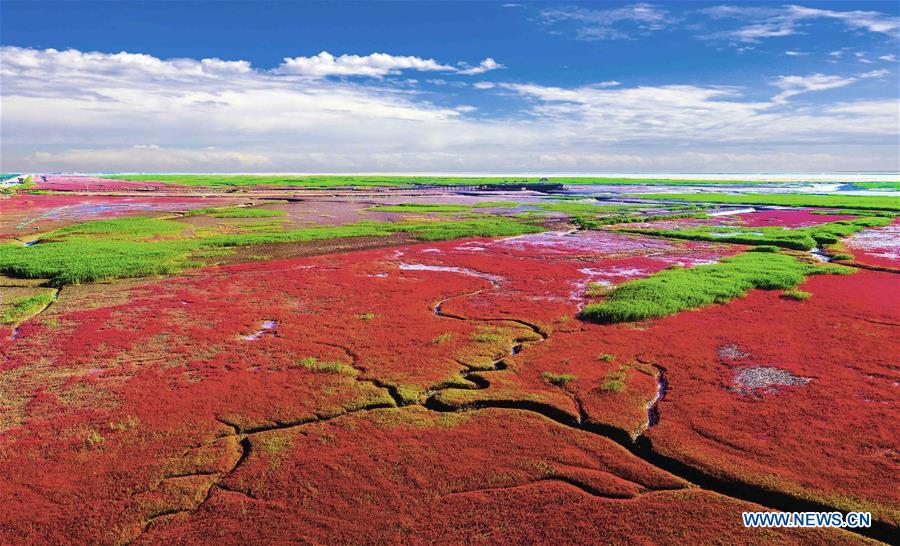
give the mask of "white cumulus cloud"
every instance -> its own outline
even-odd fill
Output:
[[[482,74],[489,71],[505,68],[504,66],[498,63],[492,58],[485,58],[478,66],[472,67],[465,67],[457,70],[457,74],[468,75],[475,75]]]
[[[0,158],[3,172],[51,171],[374,172],[444,171],[449,172],[534,172],[634,170],[718,171],[739,170],[885,170],[898,169],[897,98],[794,105],[789,101],[747,99],[739,87],[672,84],[629,86],[612,81],[569,87],[524,83],[475,82],[474,87],[504,92],[504,114],[494,113],[458,96],[456,87],[444,86],[445,92],[392,85],[388,79],[345,80],[257,69],[245,61],[158,58],[142,54],[0,47]],[[832,88],[879,76],[873,72],[851,76],[785,76],[775,81],[781,94]]]
[[[381,77],[391,74],[397,74],[405,70],[428,71],[454,71],[453,66],[443,65],[432,59],[425,59],[413,56],[397,56],[381,53],[374,53],[366,56],[352,55],[341,55],[337,57],[323,50],[317,55],[309,57],[302,57],[284,58],[284,62],[275,69],[276,73],[319,77],[330,76],[368,76]]]
[[[467,75],[479,74],[504,67],[491,58],[486,58],[477,66],[460,68],[440,63],[433,59],[414,56],[397,56],[384,53],[375,53],[364,56],[347,54],[335,56],[325,50],[316,55],[308,57],[285,57],[282,63],[272,71],[277,74],[314,77],[341,76],[366,76],[379,78],[389,75],[395,75],[407,70],[429,72],[446,72]]]

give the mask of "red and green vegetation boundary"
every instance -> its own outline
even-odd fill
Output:
[[[21,184],[15,184],[3,187],[0,187],[0,193],[7,194],[15,193],[18,191],[28,190],[34,188],[35,184],[31,175],[27,175]]]
[[[765,194],[691,193],[659,193],[657,194],[635,194],[630,197],[659,200],[686,202],[736,204],[811,207],[845,208],[863,210],[900,211],[900,196],[865,196],[798,194]]]
[[[26,246],[12,242],[0,245],[0,272],[16,277],[49,279],[52,285],[74,284],[112,278],[135,277],[176,273],[187,268],[202,265],[194,259],[204,252],[221,252],[223,248],[260,244],[303,242],[342,238],[365,237],[385,237],[404,232],[417,240],[434,241],[468,237],[508,236],[539,232],[544,229],[520,219],[495,216],[480,216],[457,220],[422,222],[361,222],[336,226],[320,226],[283,231],[279,226],[265,226],[266,230],[241,233],[222,234],[211,230],[190,230],[188,225],[174,220],[154,218],[133,218],[93,221],[66,227],[41,236],[36,244]]]
[[[0,323],[8,325],[13,325],[21,322],[34,315],[48,306],[53,300],[56,291],[45,289],[40,293],[13,300],[9,303],[0,315]]]
[[[886,226],[892,222],[890,217],[864,217],[851,220],[844,220],[822,224],[805,228],[788,229],[776,226],[749,227],[711,226],[694,227],[682,229],[621,228],[621,231],[681,239],[712,241],[754,245],[771,245],[798,250],[809,250],[821,245],[830,245],[839,242],[840,238],[851,235],[866,228]]]
[[[310,188],[420,185],[471,185],[494,184],[536,184],[544,182],[571,185],[637,185],[692,186],[748,185],[773,184],[773,181],[746,180],[626,178],[620,177],[543,177],[493,176],[489,177],[439,176],[317,175],[239,175],[217,174],[110,174],[102,178],[133,181],[151,181],[190,186],[260,186],[305,187]],[[895,189],[900,183],[896,182],[862,182],[855,185],[875,189]]]
[[[752,289],[790,289],[802,283],[808,275],[825,274],[850,274],[854,269],[840,266],[803,263],[790,256],[765,247],[732,257],[723,259],[720,263],[697,266],[689,269],[674,267],[644,278],[626,282],[613,288],[602,302],[587,305],[581,312],[582,317],[595,322],[608,323],[626,322],[657,318],[715,303],[725,303],[742,296]]]
[[[473,209],[496,208],[514,208],[527,204],[511,201],[489,201],[472,204],[419,203],[402,203],[391,205],[376,205],[368,208],[369,211],[386,212],[409,213],[455,213],[468,212]]]

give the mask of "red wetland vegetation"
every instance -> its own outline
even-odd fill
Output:
[[[443,241],[366,237],[366,246],[340,239],[229,247],[176,274],[54,286],[10,272],[0,280],[5,318],[0,333],[0,544],[147,544],[366,543],[859,544],[893,540],[900,522],[897,406],[900,302],[894,225],[861,230],[840,243],[855,255],[841,274],[809,275],[789,290],[751,288],[656,319],[603,324],[586,320],[581,311],[636,283],[711,271],[716,285],[735,281],[715,268],[739,256],[765,254],[746,245],[675,239],[617,231],[616,226],[584,229],[555,211],[506,217],[540,228],[515,236],[456,236]],[[3,244],[21,246],[22,223],[35,227],[29,236],[83,221],[164,214],[243,203],[252,196],[18,194],[1,200]],[[416,195],[311,198],[261,206],[283,212],[289,226],[311,223],[339,226],[359,221],[370,198],[377,202],[467,203],[450,190],[442,202]],[[749,529],[741,524],[741,511],[871,511],[874,525],[866,529]],[[857,217],[785,209],[626,224],[630,226],[729,226],[803,228]],[[38,188],[92,192],[130,191],[136,182],[50,175]],[[501,211],[430,213],[425,223],[492,218]],[[771,249],[770,254],[818,265],[808,253]],[[211,218],[173,218],[204,227]],[[380,220],[407,223],[402,212]],[[46,301],[25,300],[47,289]],[[532,204],[544,196],[523,192]],[[329,221],[311,216],[339,212]],[[259,230],[288,228],[260,223]]]
[[[40,175],[34,177],[34,183],[39,190],[60,191],[95,192],[107,192],[161,190],[171,190],[184,189],[183,186],[152,181],[140,181],[140,182],[81,175]]]
[[[868,265],[885,268],[900,269],[900,223],[895,219],[891,225],[862,231],[848,238],[843,246],[853,255],[855,261]]]
[[[137,216],[160,215],[174,211],[188,210],[196,208],[223,206],[240,203],[236,200],[227,198],[195,198],[180,196],[136,195],[17,194],[0,202],[0,237],[7,238],[26,237],[68,225],[87,221],[127,216]]]

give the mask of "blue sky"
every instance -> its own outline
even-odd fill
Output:
[[[0,1],[2,56],[2,169],[6,170],[315,172],[684,172],[900,170],[898,154],[898,2],[717,3],[350,2],[22,2]]]

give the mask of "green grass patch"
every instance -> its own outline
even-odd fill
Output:
[[[782,294],[783,297],[787,299],[797,300],[800,301],[809,299],[812,295],[812,293],[800,290],[792,289],[790,290],[785,290]]]
[[[520,206],[527,205],[527,203],[521,203],[513,201],[486,201],[484,202],[477,203],[471,206],[476,209],[481,208],[514,208]]]
[[[837,243],[840,239],[867,228],[884,226],[891,223],[891,218],[883,217],[863,217],[850,220],[845,220],[823,224],[806,228],[790,229],[774,226],[755,227],[707,226],[679,229],[625,228],[621,231],[683,239],[723,242],[752,245],[770,245],[798,250],[810,250],[818,246]]]
[[[284,226],[280,223],[286,219],[280,219],[273,221],[253,221],[249,222],[244,219],[220,223],[219,225],[224,226],[233,227],[235,233],[265,233],[282,231]]]
[[[620,214],[604,216],[574,216],[573,220],[581,229],[594,229],[605,226],[632,223],[641,223],[684,218],[707,218],[706,214],[702,212],[680,212],[672,214],[661,214],[649,215],[634,213],[636,214]]]
[[[305,175],[301,176],[265,175],[193,174],[109,174],[103,178],[137,181],[150,181],[191,186],[225,186],[246,187],[259,186],[316,188],[386,186],[432,185],[446,186],[452,185],[508,184],[541,183],[541,177],[518,178],[502,177],[404,176],[328,175]]]
[[[588,282],[585,293],[589,297],[597,297],[607,295],[611,291],[613,287],[611,285],[597,282]]]
[[[818,207],[845,208],[861,210],[871,210],[900,211],[900,196],[857,196],[835,195],[795,194],[762,194],[690,193],[674,194],[636,194],[631,197],[660,200],[736,204],[790,206],[799,207]]]
[[[858,188],[865,189],[873,189],[880,190],[884,189],[889,190],[900,191],[900,181],[887,181],[885,182],[853,182],[852,185]]]
[[[258,175],[172,174],[130,174],[128,175],[105,175],[104,178],[136,181],[152,181],[189,186],[202,186],[207,187],[224,186],[247,187],[259,186],[323,188],[353,186],[387,186],[412,184],[413,179],[406,177],[360,176],[304,176]]]
[[[640,209],[646,206],[623,204],[601,204],[592,198],[590,202],[584,202],[572,200],[563,200],[522,205],[538,208],[539,212],[530,211],[514,216],[524,219],[532,219],[539,218],[542,213],[553,212],[566,214],[577,225],[582,229],[594,229],[604,226],[626,223],[647,222],[665,219],[684,218],[688,217],[701,218],[707,217],[704,212],[705,206],[698,205],[676,206],[665,206],[666,212],[661,214],[643,214]]]
[[[769,184],[773,182],[756,180],[694,179],[639,178],[607,177],[562,177],[549,179],[551,181],[571,185],[633,185],[656,186],[704,186]]]
[[[356,376],[359,372],[350,365],[335,361],[321,361],[313,356],[301,359],[298,363],[303,367],[316,372],[331,373],[352,376]]]
[[[601,390],[609,392],[620,392],[626,387],[627,373],[630,367],[626,365],[622,365],[616,370],[612,371],[605,376],[601,385]]]
[[[715,303],[726,303],[745,294],[752,289],[789,289],[801,283],[809,275],[834,273],[843,274],[854,272],[851,268],[833,265],[816,265],[803,263],[786,254],[753,251],[724,259],[716,264],[702,265],[686,269],[667,269],[645,278],[629,281],[615,287],[604,301],[585,306],[581,313],[583,318],[602,323],[628,322],[661,317]]]
[[[16,243],[0,244],[0,272],[15,277],[48,279],[55,286],[107,279],[172,274],[187,268],[202,265],[195,257],[221,255],[226,248],[249,245],[299,242],[356,237],[386,237],[398,233],[408,233],[415,239],[431,241],[480,236],[488,237],[517,235],[542,231],[540,227],[513,218],[485,215],[465,219],[434,222],[362,222],[337,226],[317,226],[285,231],[281,226],[270,225],[271,230],[246,233],[218,234],[211,230],[195,231],[183,222],[155,218],[133,218],[91,221],[62,228],[40,237],[38,244],[26,246]]]
[[[109,428],[115,431],[122,432],[128,430],[133,430],[137,428],[140,423],[139,419],[133,415],[128,415],[124,420],[120,421],[113,421],[108,423]]]
[[[104,436],[98,431],[92,430],[85,438],[86,444],[92,447],[102,444],[105,440]]]
[[[358,320],[369,321],[374,319],[378,316],[374,313],[369,312],[365,313],[361,313],[357,315]]]
[[[472,336],[473,341],[481,343],[497,343],[503,340],[503,336],[499,333],[497,329],[487,326],[479,326],[476,332]]]
[[[595,202],[567,201],[562,201],[558,202],[548,202],[536,203],[535,206],[539,207],[543,210],[553,212],[560,212],[572,216],[590,214],[598,214],[604,212],[634,208],[634,205],[604,204],[597,204]]]
[[[392,205],[376,205],[367,209],[368,211],[385,212],[412,213],[458,213],[469,212],[474,209],[495,208],[513,208],[521,205],[520,203],[509,201],[488,201],[470,205],[466,204],[419,203],[403,203]]]
[[[598,356],[598,360],[604,361],[607,362],[611,362],[615,360],[616,356],[614,354],[604,353],[603,353]]]
[[[449,213],[468,212],[473,208],[469,205],[452,204],[417,203],[403,203],[394,205],[377,205],[369,208],[366,210],[381,212],[416,213]]]
[[[402,404],[407,405],[419,403],[417,402],[421,393],[418,389],[409,385],[397,384],[393,385],[394,389]]]
[[[373,222],[367,221],[336,226],[320,226],[267,233],[258,233],[214,236],[204,240],[204,245],[213,246],[240,246],[254,244],[264,244],[298,242],[340,238],[389,236],[396,233],[408,233],[419,240],[446,240],[465,237],[485,237],[517,235],[542,231],[540,227],[510,218],[485,215],[481,217],[458,220],[427,222]]]
[[[750,180],[625,178],[619,177],[554,177],[547,179],[543,177],[496,177],[430,176],[312,175],[293,176],[275,175],[184,174],[108,174],[103,178],[137,181],[152,181],[190,186],[231,186],[242,187],[259,186],[323,188],[353,186],[364,186],[449,185],[517,184],[556,183],[570,185],[638,185],[661,186],[708,186],[733,185],[772,184],[771,181]],[[861,184],[885,184],[879,182]]]
[[[838,243],[842,237],[846,237],[867,228],[888,226],[893,220],[888,217],[879,216],[877,217],[865,217],[828,223],[816,226],[805,228],[810,234],[810,236],[822,245],[828,245]]]
[[[446,332],[437,336],[431,340],[431,343],[435,345],[441,345],[449,341],[452,337],[452,332]]]
[[[570,374],[560,374],[549,372],[542,372],[541,375],[542,380],[547,383],[559,387],[564,387],[571,382],[576,380],[577,376]]]
[[[34,315],[48,306],[53,300],[54,291],[46,291],[38,294],[13,300],[6,305],[0,318],[0,322],[4,324],[17,324]]]
[[[201,265],[188,259],[188,254],[195,246],[194,241],[170,241],[140,242],[104,239],[75,238],[37,244],[29,247],[13,244],[0,244],[0,271],[10,276],[24,278],[47,278],[53,286],[81,283],[113,278],[136,277],[177,273],[187,267]]]
[[[41,242],[63,239],[69,239],[79,236],[101,237],[109,239],[126,240],[145,240],[154,238],[178,236],[189,226],[185,224],[165,219],[142,217],[128,218],[91,221],[72,225],[54,231],[40,237]]]
[[[819,209],[808,211],[814,215],[830,215],[835,214],[844,215],[867,216],[869,217],[876,216],[892,218],[896,217],[899,213],[887,211],[868,210],[846,209],[829,210],[827,209]]]
[[[270,456],[277,456],[287,451],[293,444],[293,437],[290,431],[279,430],[275,430],[254,436],[254,442],[253,447]],[[270,460],[270,466],[278,467],[281,460],[277,459]]]
[[[428,241],[448,240],[466,237],[490,237],[519,235],[544,231],[541,227],[503,216],[494,216],[486,215],[469,219],[446,222],[421,223],[416,225],[395,227],[396,230],[410,233],[416,239]]]
[[[255,207],[224,207],[226,208],[202,209],[201,213],[216,218],[254,218],[277,217],[286,216],[286,211],[274,209],[267,209]]]

